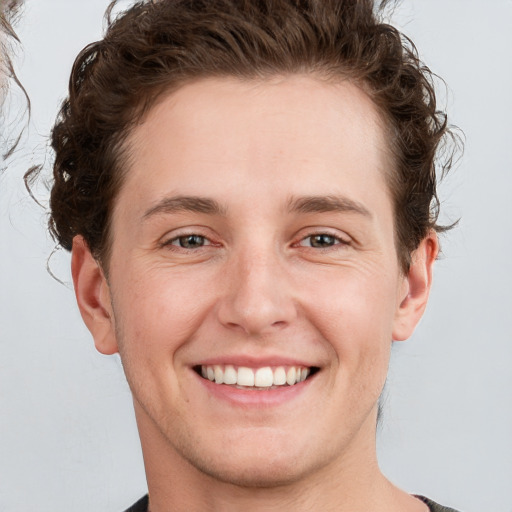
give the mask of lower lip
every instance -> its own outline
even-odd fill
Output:
[[[195,372],[196,377],[211,395],[239,406],[265,407],[280,405],[294,399],[304,392],[311,384],[316,376],[311,376],[304,381],[291,386],[283,386],[266,390],[260,390],[240,389],[229,385],[217,384],[200,376]]]

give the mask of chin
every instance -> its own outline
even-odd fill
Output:
[[[287,486],[301,480],[306,472],[305,468],[298,466],[297,456],[295,454],[294,460],[269,460],[269,457],[256,457],[223,464],[218,463],[214,464],[208,464],[206,460],[196,461],[194,464],[198,470],[216,480],[232,485],[245,488],[273,488]]]
[[[225,438],[212,443],[214,435],[209,439],[210,443],[187,442],[176,448],[181,457],[203,474],[224,483],[246,488],[270,488],[290,485],[300,480],[311,471],[322,465],[317,459],[320,454],[316,452],[316,458],[307,453],[307,446],[300,447],[298,440],[292,441],[289,435],[284,438],[278,435],[266,439],[264,433],[260,432],[253,440],[249,434],[242,438],[235,436],[231,439]]]

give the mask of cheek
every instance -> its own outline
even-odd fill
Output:
[[[362,381],[371,374],[385,379],[391,345],[396,299],[396,280],[387,277],[376,266],[374,271],[363,272],[353,268],[335,269],[331,272],[326,272],[321,279],[310,280],[304,292],[305,315],[320,333],[335,354],[336,364],[344,370],[339,375],[358,375]]]
[[[145,359],[151,359],[166,352],[166,357],[171,358],[176,350],[194,334],[213,302],[212,291],[214,287],[207,285],[207,276],[196,273],[195,274],[174,272],[169,269],[152,268],[148,269],[127,269],[123,276],[139,276],[135,278],[125,278],[115,291],[113,299],[116,324],[123,327],[118,332],[119,341],[125,352],[130,351]]]
[[[364,333],[382,334],[391,333],[396,308],[397,296],[397,276],[383,268],[378,265],[369,265],[365,268],[347,267],[326,269],[307,279],[302,279],[302,286],[301,301],[308,305],[308,309],[316,318],[316,323],[327,329],[333,329],[338,332],[365,338]]]
[[[193,340],[208,311],[212,300],[201,279],[191,280],[161,270],[157,272],[145,271],[139,274],[139,278],[127,278],[117,287],[113,296],[113,306],[119,350],[125,373],[131,389],[138,402],[151,410],[151,415],[165,421],[167,408],[161,404],[174,403],[173,407],[179,410],[179,405],[176,401],[176,396],[186,397],[187,389],[181,389],[180,374],[183,370],[180,364],[179,354],[181,348]],[[126,276],[137,275],[135,270],[122,274]]]

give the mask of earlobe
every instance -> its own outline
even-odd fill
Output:
[[[433,270],[433,266],[439,251],[439,244],[437,236],[435,232],[431,231],[422,241],[412,255],[410,268],[407,274],[404,278],[404,291],[396,312],[393,333],[393,340],[398,341],[402,341],[408,339],[412,334],[415,328],[422,316],[426,307],[432,283]]]
[[[98,351],[107,355],[113,354],[118,352],[113,315],[112,311],[109,285],[99,264],[92,255],[86,242],[82,236],[78,235],[73,238],[71,269],[76,298],[81,315],[86,325],[94,338],[95,345]]]

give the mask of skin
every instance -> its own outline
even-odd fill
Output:
[[[100,353],[119,353],[132,391],[148,479],[152,512],[261,510],[426,511],[426,506],[388,482],[378,468],[375,445],[377,405],[386,377],[392,341],[409,338],[426,305],[438,246],[435,234],[428,235],[413,255],[411,268],[405,275],[398,264],[392,204],[385,177],[392,164],[378,114],[371,100],[351,83],[330,84],[310,76],[291,76],[277,80],[242,82],[232,79],[207,79],[190,84],[161,100],[131,134],[126,145],[131,163],[113,209],[111,258],[108,264],[108,279],[80,236],[74,239],[72,271],[79,308]],[[286,395],[283,390],[243,392],[223,385],[224,394],[194,371],[194,365],[231,362],[255,367],[286,362],[319,368],[317,373]],[[203,245],[181,247],[189,235],[197,235]]]

